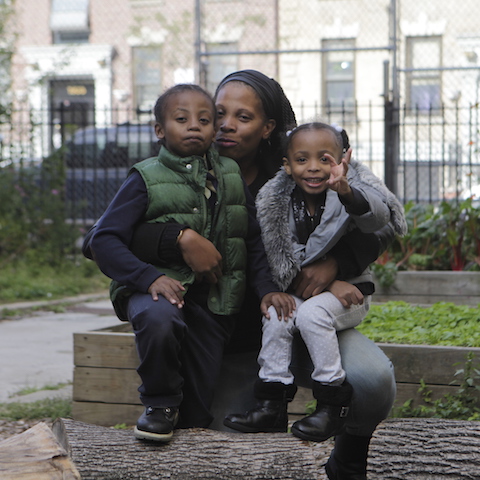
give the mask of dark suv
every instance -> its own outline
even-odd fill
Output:
[[[100,217],[124,180],[131,165],[146,158],[158,155],[159,145],[152,125],[138,124],[122,124],[117,126],[103,128],[93,127],[77,130],[73,136],[66,144],[65,156],[66,176],[66,197],[70,218],[90,224]]]

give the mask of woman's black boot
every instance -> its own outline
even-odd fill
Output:
[[[324,385],[314,381],[313,394],[317,401],[317,406],[314,413],[294,423],[292,427],[292,433],[296,436],[305,440],[317,442],[322,442],[333,436],[341,434],[343,431],[345,420],[347,416],[353,392],[352,386],[345,380],[341,386],[334,386]]]
[[[287,404],[293,399],[297,389],[296,385],[285,385],[279,382],[264,382],[257,380],[254,391],[257,402],[256,406],[244,414],[231,414],[224,418],[224,425],[230,428],[246,433],[271,432],[286,432],[288,424]]]
[[[367,480],[367,462],[368,452],[371,436],[358,436],[345,433],[335,438],[335,446],[325,467],[327,475],[329,480]]]

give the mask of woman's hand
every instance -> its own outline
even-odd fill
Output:
[[[363,304],[364,300],[364,296],[357,287],[347,282],[336,280],[326,289],[329,291],[340,301],[345,308],[349,308],[352,304],[355,305],[359,305]]]
[[[185,289],[182,284],[178,281],[166,276],[167,275],[162,275],[153,282],[148,289],[148,293],[150,293],[154,301],[158,301],[158,296],[159,294],[166,298],[171,304],[176,305],[179,309],[183,308],[184,304],[183,291],[184,293]]]
[[[185,262],[194,271],[197,281],[205,281],[209,283],[217,283],[218,279],[222,277],[222,256],[213,243],[190,228],[184,230],[178,241],[178,246]]]
[[[293,316],[293,312],[296,308],[296,304],[294,299],[291,295],[281,292],[272,292],[267,294],[262,298],[260,307],[262,313],[266,318],[270,320],[270,316],[268,312],[269,307],[273,306],[275,309],[279,320],[283,320],[287,321],[291,317]]]
[[[322,293],[335,279],[338,272],[338,268],[336,260],[332,257],[327,256],[325,259],[318,260],[302,268],[292,283],[295,295],[301,298],[307,299],[315,295]]]

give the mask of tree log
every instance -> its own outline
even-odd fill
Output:
[[[470,479],[480,479],[480,422],[473,422],[438,419],[395,419],[383,422],[376,431],[370,448],[369,469],[371,479],[398,480],[402,479],[423,480]]]
[[[68,452],[84,480],[148,479],[191,480],[211,479],[220,480],[242,479],[249,480],[265,479],[326,480],[324,465],[332,448],[332,441],[321,443],[305,442],[289,434],[240,434],[201,429],[177,430],[169,444],[148,443],[136,440],[130,430],[118,430],[66,419],[58,419],[53,426],[54,433]],[[434,419],[395,419],[383,422],[375,432],[370,449],[368,476],[369,480],[417,480],[480,479],[480,423]]]
[[[300,440],[288,434],[248,434],[230,433],[204,429],[194,429],[176,430],[170,443],[166,444],[136,440],[131,430],[121,430],[93,425],[66,419],[59,419],[53,425],[54,433],[70,454],[80,473],[83,480],[143,479],[196,480],[213,479],[217,480],[236,479],[256,480],[265,479],[318,480],[327,478],[319,474],[331,451],[332,443],[312,444]]]
[[[0,442],[0,478],[4,480],[80,480],[80,475],[64,448],[60,445],[50,429],[46,424],[41,422],[22,433],[11,437]]]

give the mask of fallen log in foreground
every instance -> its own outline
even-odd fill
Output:
[[[326,479],[323,466],[330,453],[332,442],[318,443],[304,442],[288,434],[239,434],[200,429],[178,430],[170,443],[161,445],[137,441],[130,430],[118,430],[66,419],[58,419],[53,426],[54,433],[68,452],[84,480],[115,479],[223,480],[238,479],[254,480],[269,479],[322,480]],[[396,419],[386,421],[379,426],[372,441],[369,463],[369,480],[423,480],[480,479],[480,422],[469,422],[434,419]]]

